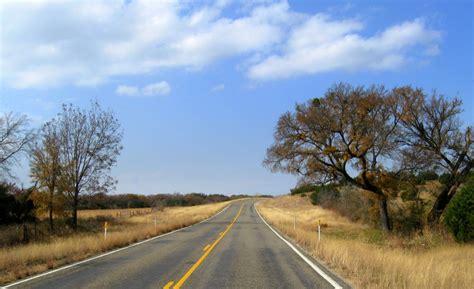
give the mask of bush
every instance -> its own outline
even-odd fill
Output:
[[[301,194],[303,193],[312,192],[316,190],[317,190],[318,186],[317,185],[309,184],[303,184],[290,190],[291,195]]]
[[[416,181],[418,184],[422,184],[426,183],[426,181],[438,180],[439,178],[438,174],[434,171],[430,170],[426,171],[423,171],[419,173],[418,174],[416,177]]]
[[[318,205],[319,202],[318,197],[318,192],[316,191],[312,193],[311,192],[310,199],[312,204],[314,205]]]
[[[445,219],[445,223],[456,239],[460,242],[466,242],[474,240],[474,181],[472,178],[454,197],[451,201],[447,209]]]
[[[337,189],[337,186],[333,184],[328,184],[330,185],[324,185],[314,186],[313,192],[311,193],[310,198],[313,205],[320,205],[326,201],[329,200],[333,200],[338,198],[339,197],[339,193]]]
[[[404,203],[402,207],[397,209],[393,215],[393,221],[394,229],[399,233],[403,235],[410,235],[416,232],[422,232],[424,224],[423,222],[424,212],[424,208],[422,203],[418,201],[410,201]]]
[[[412,201],[417,199],[419,194],[419,193],[416,187],[414,186],[409,186],[405,188],[404,188],[401,193],[400,196],[403,201]]]

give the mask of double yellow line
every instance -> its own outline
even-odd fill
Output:
[[[219,237],[210,246],[208,245],[204,248],[204,252],[203,254],[198,260],[181,278],[175,285],[173,281],[168,282],[163,288],[166,289],[172,288],[170,287],[173,286],[173,289],[179,289],[200,265],[206,258],[209,254],[224,237],[227,233],[232,227],[239,217],[241,213],[243,206],[243,204],[242,204],[237,214],[232,221],[227,227],[225,231],[219,233]]]

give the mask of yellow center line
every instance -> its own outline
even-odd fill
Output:
[[[243,204],[242,204],[236,216],[231,223],[227,228],[227,229],[220,234],[220,236],[199,259],[183,276],[174,286],[173,289],[179,289],[193,273],[200,265],[209,254],[215,247],[224,237],[227,233],[232,227],[233,225],[237,220],[240,215],[242,210]]]
[[[175,283],[172,281],[168,282],[163,288],[163,289],[167,289],[171,288],[171,286]]]
[[[204,251],[205,251],[211,246],[209,244],[205,246],[203,250]]]

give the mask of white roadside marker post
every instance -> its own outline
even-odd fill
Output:
[[[156,217],[155,215],[154,220],[154,226],[156,230],[156,228],[157,222]]]
[[[322,240],[321,239],[321,224],[319,219],[318,221],[318,241]]]
[[[107,236],[107,222],[105,222],[104,225],[104,240],[106,240]]]
[[[297,202],[295,197],[295,206],[294,221],[294,231],[296,231],[296,216],[297,212],[296,214],[297,210]]]

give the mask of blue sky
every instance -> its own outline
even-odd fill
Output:
[[[237,1],[197,2],[87,1],[45,1],[25,2],[3,1],[0,5],[1,29],[0,112],[12,111],[28,115],[32,126],[37,127],[58,113],[63,102],[87,107],[91,99],[114,111],[122,124],[124,132],[123,150],[113,174],[118,180],[117,193],[162,193],[183,192],[269,194],[285,193],[296,184],[297,177],[272,173],[261,166],[267,148],[272,142],[272,134],[279,116],[297,103],[323,94],[332,84],[342,81],[357,85],[383,84],[389,87],[408,84],[460,98],[464,101],[463,122],[471,125],[474,108],[473,81],[473,5],[471,1],[325,1],[253,2]],[[29,184],[27,160],[15,170],[20,183]]]

